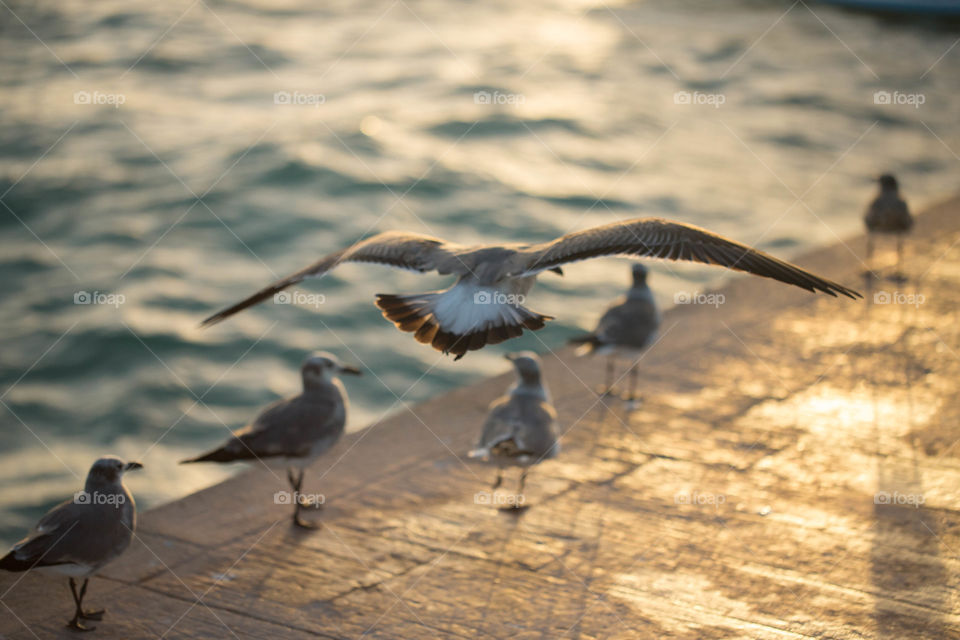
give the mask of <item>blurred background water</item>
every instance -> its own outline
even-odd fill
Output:
[[[237,470],[175,462],[221,440],[269,401],[299,391],[298,365],[307,352],[322,347],[368,370],[366,377],[346,380],[353,404],[349,429],[361,428],[426,397],[504,370],[503,351],[559,345],[580,327],[588,327],[629,281],[625,260],[595,260],[568,269],[566,277],[543,276],[529,306],[559,317],[542,332],[453,361],[395,331],[372,304],[374,292],[420,292],[446,281],[367,266],[347,266],[301,291],[325,296],[321,306],[265,304],[209,331],[198,331],[197,321],[281,275],[376,231],[403,228],[459,241],[541,241],[580,228],[636,216],[665,216],[699,224],[786,257],[857,232],[878,171],[895,171],[915,209],[956,191],[960,129],[956,98],[959,90],[957,25],[877,17],[817,4],[757,0],[607,3],[590,0],[486,1],[422,0],[141,2],[136,0],[8,2],[0,11],[0,271],[0,542],[14,542],[48,506],[77,490],[92,460],[107,452],[142,461],[147,469],[130,483],[142,507],[176,498]],[[675,293],[714,285],[727,275],[721,270],[657,264],[651,281],[662,304],[670,306]]]

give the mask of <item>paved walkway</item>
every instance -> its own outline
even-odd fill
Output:
[[[490,400],[504,391],[509,375],[453,392],[348,438],[307,476],[308,489],[326,493],[325,528],[308,534],[290,528],[288,505],[275,505],[271,496],[285,485],[265,471],[251,472],[143,515],[139,536],[125,557],[92,583],[90,602],[110,609],[95,638],[265,638],[269,637],[390,638],[960,638],[960,397],[960,198],[925,212],[907,249],[907,284],[878,281],[862,303],[816,296],[757,279],[740,278],[722,290],[724,305],[682,305],[665,314],[662,339],[641,363],[645,400],[638,411],[600,402],[590,389],[603,378],[603,362],[574,358],[568,350],[545,360],[565,434],[561,456],[530,473],[526,497],[532,508],[518,518],[483,503],[495,472],[464,463]],[[0,574],[0,638],[74,637],[62,628],[73,607],[63,578]],[[799,262],[848,285],[861,286],[863,238],[810,254]],[[883,244],[878,258],[892,265],[894,253]]]

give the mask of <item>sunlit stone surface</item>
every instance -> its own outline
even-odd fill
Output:
[[[679,306],[664,315],[664,337],[641,362],[644,402],[631,412],[616,400],[599,400],[591,390],[603,375],[603,361],[576,358],[568,351],[545,357],[545,371],[561,417],[563,452],[532,471],[524,498],[532,508],[518,516],[497,512],[488,493],[494,471],[465,463],[490,399],[501,393],[511,373],[416,406],[366,431],[349,435],[307,477],[327,497],[321,532],[291,531],[287,507],[271,500],[279,486],[267,473],[252,472],[144,515],[140,538],[97,586],[96,596],[110,603],[110,615],[97,632],[101,637],[360,637],[732,638],[836,637],[940,639],[960,635],[960,517],[957,379],[960,372],[960,250],[960,199],[923,214],[907,250],[907,283],[876,280],[860,303],[801,293],[756,279],[738,279],[725,289],[723,306]],[[40,576],[0,575],[1,602],[17,615],[0,615],[0,636],[13,639],[56,636],[67,604],[48,597],[63,586]],[[848,284],[861,283],[862,238],[809,255],[802,263]],[[892,250],[879,255],[891,264]]]

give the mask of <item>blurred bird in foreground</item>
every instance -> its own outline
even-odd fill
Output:
[[[540,330],[551,317],[525,308],[525,298],[539,274],[548,271],[562,275],[561,265],[601,256],[630,255],[713,264],[777,280],[809,291],[857,298],[862,296],[854,290],[824,279],[787,262],[695,226],[654,218],[618,222],[564,235],[552,241],[536,244],[482,245],[465,246],[418,234],[394,231],[379,234],[328,255],[202,321],[207,327],[276,295],[283,290],[310,277],[320,277],[345,262],[372,263],[424,273],[432,271],[458,277],[453,286],[445,290],[410,295],[378,294],[376,301],[384,316],[402,331],[414,333],[415,339],[457,359],[469,352],[522,335],[524,330]]]
[[[96,628],[83,625],[83,620],[101,620],[106,610],[83,610],[82,604],[90,578],[104,566],[121,555],[131,542],[136,524],[136,510],[133,498],[122,483],[124,472],[143,467],[140,463],[123,461],[116,457],[108,456],[97,460],[90,469],[83,490],[78,492],[70,499],[56,506],[40,519],[33,531],[0,560],[0,569],[17,572],[35,569],[55,572],[69,576],[69,583],[75,606],[74,616],[66,626],[77,631],[91,631]],[[76,578],[83,578],[82,586],[77,588]]]
[[[319,526],[301,518],[301,510],[306,507],[317,509],[322,508],[324,502],[304,500],[301,491],[306,467],[335,444],[343,434],[348,410],[348,399],[345,389],[337,374],[361,375],[359,369],[341,364],[334,355],[326,352],[319,352],[305,360],[301,367],[303,390],[300,394],[274,403],[265,408],[250,425],[233,433],[232,437],[218,449],[180,463],[249,461],[258,460],[273,468],[286,466],[288,481],[292,490],[291,501],[294,505],[293,521],[296,526],[311,529]]]
[[[873,277],[872,257],[874,248],[874,234],[895,235],[897,243],[897,270],[894,275],[894,279],[903,279],[902,267],[903,242],[904,236],[912,229],[914,221],[906,203],[900,196],[898,182],[892,174],[885,174],[878,177],[879,193],[870,204],[864,217],[864,221],[868,232],[867,239],[867,254],[866,258],[868,269],[866,273],[867,277]]]
[[[629,403],[635,400],[638,360],[655,339],[661,320],[652,292],[647,283],[648,270],[643,264],[637,263],[632,266],[633,283],[626,295],[616,300],[605,312],[593,332],[570,339],[568,343],[580,345],[578,355],[594,354],[608,356],[606,382],[601,391],[604,395],[613,393],[615,362],[618,358],[629,361],[630,386],[626,399]]]
[[[517,375],[517,381],[504,396],[491,403],[477,448],[469,453],[470,458],[498,465],[497,479],[492,487],[494,491],[502,484],[504,466],[517,466],[522,468],[515,497],[508,509],[525,509],[523,493],[527,473],[530,467],[546,459],[555,457],[558,453],[556,412],[550,400],[549,393],[542,379],[540,358],[530,350],[509,354],[505,357],[512,361]]]

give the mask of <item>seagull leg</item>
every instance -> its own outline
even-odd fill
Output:
[[[502,482],[503,471],[502,467],[498,467],[497,476],[495,481],[491,488],[494,491],[501,486]]]
[[[902,270],[903,246],[903,234],[897,234],[897,265],[896,272],[893,278],[894,282],[904,283],[906,280]]]
[[[82,624],[81,620],[85,618],[82,608],[82,599],[86,588],[87,582],[86,579],[78,596],[75,579],[72,576],[69,580],[70,589],[74,599],[75,607],[75,612],[73,618],[67,623],[67,627],[76,631],[86,632],[95,630],[95,627],[87,627]]]
[[[304,474],[304,470],[300,468],[300,474],[295,475],[292,468],[288,468],[288,479],[293,490],[294,509],[293,520],[294,525],[300,528],[307,529],[316,529],[320,528],[320,524],[307,521],[302,519],[300,514],[303,507],[300,495]]]
[[[638,376],[638,370],[637,365],[635,362],[631,367],[629,371],[630,382],[628,394],[626,399],[629,404],[633,404],[636,400],[636,394],[635,396]]]
[[[100,609],[98,610],[81,610],[81,618],[92,620],[101,620],[105,612],[105,609]],[[88,586],[89,578],[86,578],[79,592],[79,600],[82,602]]]
[[[294,525],[300,528],[311,530],[321,528],[321,523],[307,521],[301,518],[300,513],[303,506],[298,502],[295,506],[293,517],[293,521]]]
[[[291,488],[293,492],[293,499],[296,504],[301,504],[301,491],[305,472],[302,468],[299,470],[299,474],[295,474],[291,466],[288,470],[288,480],[290,483]]]
[[[500,508],[504,511],[509,511],[518,514],[529,508],[525,503],[525,498],[523,494],[528,468],[524,468],[519,477],[519,480],[513,504]]]
[[[607,360],[606,373],[606,378],[605,383],[601,389],[600,392],[601,397],[609,396],[612,392],[615,369],[615,359],[613,355],[609,355]]]
[[[318,510],[324,508],[324,502],[318,501],[316,495],[308,499],[301,494],[299,489],[301,505],[305,508],[308,508]],[[300,483],[299,484],[302,490],[303,480],[305,474],[305,470],[301,469]]]

